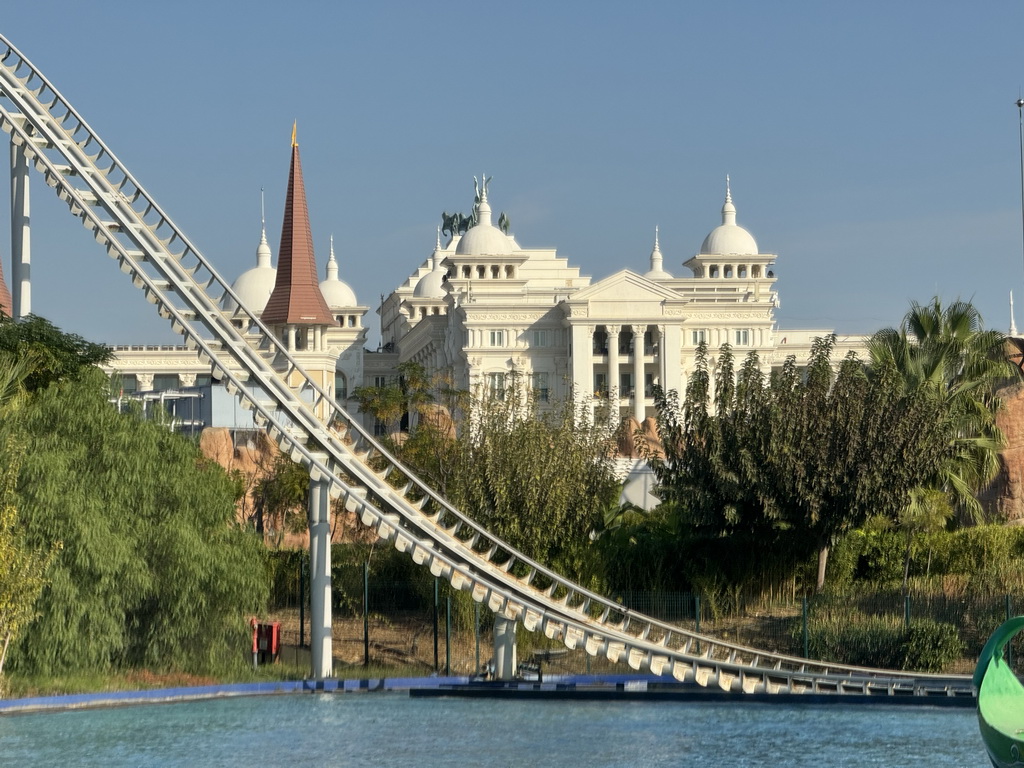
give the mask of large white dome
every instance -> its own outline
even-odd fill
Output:
[[[711,231],[705,239],[700,250],[700,254],[731,255],[747,255],[759,253],[758,247],[752,235],[744,228],[734,224],[723,224]]]
[[[485,256],[513,254],[513,246],[510,238],[497,227],[491,223],[491,209],[485,196],[478,205],[478,223],[467,231],[459,241],[456,247],[456,255]]]
[[[700,254],[709,255],[755,255],[759,253],[758,247],[752,235],[744,228],[736,224],[736,209],[732,202],[728,176],[726,198],[722,210],[722,224],[711,231],[705,239],[700,250]]]

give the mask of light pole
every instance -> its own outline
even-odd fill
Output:
[[[1024,98],[1020,98],[1015,102],[1018,108],[1019,116],[1020,165],[1021,197],[1022,246],[1022,258],[1024,258]]]

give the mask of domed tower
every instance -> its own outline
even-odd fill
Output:
[[[266,235],[265,215],[261,215],[262,225],[261,239],[256,251],[257,261],[256,265],[242,273],[232,284],[232,291],[238,298],[238,303],[229,295],[225,295],[222,300],[222,309],[228,312],[233,312],[238,308],[239,302],[250,312],[257,316],[261,315],[272,293],[276,279],[276,271],[271,264],[272,256]]]
[[[711,280],[754,280],[754,292],[760,296],[763,283],[774,283],[774,274],[768,269],[775,261],[775,254],[761,254],[754,238],[747,230],[736,223],[736,208],[732,201],[729,177],[727,175],[725,201],[722,208],[722,223],[711,231],[704,240],[698,254],[685,262],[684,266],[691,270],[695,278]]]
[[[327,263],[325,279],[319,283],[320,291],[329,309],[336,314],[340,310],[357,307],[358,303],[354,292],[348,284],[340,280],[338,265],[335,255],[332,234],[330,241],[329,259]],[[341,318],[337,319],[341,322]]]
[[[655,232],[655,238],[654,245],[650,259],[651,268],[644,276],[649,279],[657,281],[673,279],[672,275],[663,269],[663,256],[660,249],[658,228],[656,225]]]
[[[334,395],[336,401],[345,406],[348,398],[363,379],[363,360],[362,349],[368,332],[362,321],[369,308],[365,306],[359,306],[357,298],[350,286],[339,278],[339,269],[335,254],[332,235],[330,241],[330,251],[326,269],[326,278],[318,285],[328,307],[337,321],[337,326],[324,329],[324,344],[330,354],[335,358]]]

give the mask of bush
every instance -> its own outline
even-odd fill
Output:
[[[846,615],[830,614],[823,618],[812,618],[808,627],[809,650],[811,658],[864,667],[925,672],[940,672],[963,656],[965,647],[954,625],[927,619],[912,620],[908,629],[901,619],[852,613]],[[802,631],[798,624],[797,631]]]
[[[965,646],[959,635],[956,627],[952,624],[924,619],[912,621],[906,633],[905,654],[902,669],[937,673],[941,672],[964,654]]]

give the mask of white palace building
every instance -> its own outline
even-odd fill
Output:
[[[504,215],[494,225],[487,178],[477,186],[472,217],[446,217],[444,244],[439,229],[433,252],[379,306],[381,342],[377,351],[365,350],[367,307],[340,277],[332,243],[323,281],[317,281],[311,241],[288,243],[287,275],[275,268],[265,229],[256,251],[256,265],[239,276],[232,286],[244,305],[276,326],[340,402],[353,413],[359,410],[351,395],[355,388],[392,382],[400,364],[413,360],[433,372],[446,372],[458,387],[473,391],[503,391],[514,372],[531,385],[542,403],[574,398],[580,408],[607,403],[614,420],[631,417],[640,422],[654,413],[653,385],[683,391],[701,340],[713,351],[728,342],[738,359],[755,349],[767,373],[791,355],[806,361],[813,338],[833,332],[829,329],[785,330],[776,327],[775,254],[761,253],[753,236],[739,224],[727,179],[721,222],[710,231],[695,254],[680,265],[690,274],[676,276],[666,269],[655,228],[653,251],[636,259],[639,270],[628,268],[594,282],[552,249],[523,248],[508,229]],[[203,426],[251,427],[250,415],[219,387],[210,385],[209,372],[186,347],[116,347],[110,373],[120,372],[125,393],[148,398],[189,399],[192,421]],[[296,146],[283,230],[308,231],[305,206]],[[861,335],[838,338],[836,358],[864,345]],[[316,310],[296,311],[284,303],[310,301]],[[273,319],[266,308],[274,295]]]

